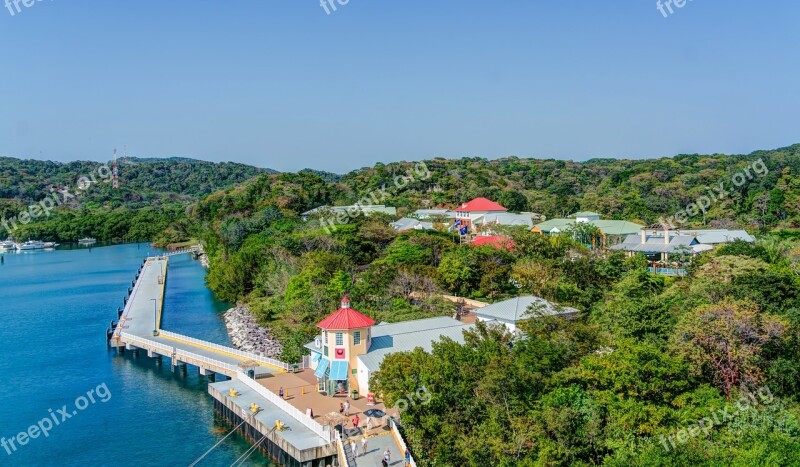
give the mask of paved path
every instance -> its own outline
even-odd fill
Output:
[[[241,363],[248,360],[254,360],[262,364],[254,368],[257,374],[276,373],[282,371],[282,363],[240,350],[161,330],[160,326],[169,257],[151,257],[146,260],[114,333],[114,339],[120,344],[126,344],[154,351],[163,355],[171,356],[177,352],[182,352],[236,367]],[[179,356],[180,360],[194,364],[201,359],[187,360]],[[158,336],[154,336],[154,330],[159,331]],[[172,351],[167,351],[164,347],[169,347]],[[218,370],[225,369],[217,365]]]

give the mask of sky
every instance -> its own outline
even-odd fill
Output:
[[[661,13],[655,0],[493,0],[332,0],[325,10],[319,0],[155,1],[28,0],[31,6],[0,8],[0,156],[54,160],[109,160],[114,146],[138,157],[189,157],[211,161],[234,161],[285,171],[313,168],[341,173],[382,162],[440,157],[527,157],[584,160],[596,157],[645,158],[688,153],[743,153],[800,143],[800,1],[690,0],[680,8],[672,4]]]

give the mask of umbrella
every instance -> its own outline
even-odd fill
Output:
[[[374,418],[381,418],[387,415],[384,411],[377,409],[370,409],[363,412],[367,417]]]

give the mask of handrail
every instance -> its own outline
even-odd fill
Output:
[[[210,342],[164,330],[160,330],[160,334],[165,336],[210,348],[244,358],[253,360],[283,369],[289,372],[293,366],[273,358],[261,356],[257,354]]]
[[[337,447],[338,452],[340,459],[339,463],[341,467],[350,467],[349,459],[348,459],[344,449],[343,441],[342,441],[340,433],[337,430],[335,436]]]
[[[247,376],[244,372],[239,371],[237,376],[240,381],[253,390],[260,396],[265,398],[272,403],[295,419],[307,428],[311,430],[319,436],[331,442],[331,435],[329,430],[324,426],[314,420],[266,388]]]
[[[127,342],[138,343],[142,346],[148,346],[160,350],[169,356],[173,355],[178,358],[188,359],[216,366],[224,369],[235,374],[240,371],[238,367],[229,363],[190,352],[171,346],[166,345],[143,337],[137,336],[127,333],[121,333],[121,338]]]
[[[119,318],[118,324],[115,330],[115,334],[119,337],[121,337],[123,320],[120,318],[124,317],[127,318],[129,312],[134,300],[133,300],[140,287],[140,285],[142,282],[142,276],[140,275],[139,279],[136,280],[134,287],[129,296],[127,301],[124,306],[122,315]],[[141,270],[144,271],[144,268]],[[147,258],[148,260],[151,258]]]
[[[395,436],[396,440],[402,449],[404,451],[399,454],[404,457],[406,451],[410,452],[399,430],[395,420],[393,417],[390,417],[390,425]],[[417,467],[417,465],[413,457],[414,456],[410,456],[410,460],[409,467]]]

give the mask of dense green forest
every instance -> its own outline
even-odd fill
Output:
[[[129,185],[98,200],[89,199],[44,221],[25,225],[26,231],[65,239],[93,231],[123,239],[202,240],[211,261],[207,284],[223,300],[246,304],[283,343],[285,361],[296,361],[316,331],[315,323],[335,309],[343,293],[348,293],[355,308],[382,322],[453,314],[453,304],[440,298],[445,293],[492,301],[530,293],[583,311],[577,319],[535,318],[522,325],[523,334],[513,336],[495,328],[480,326],[461,344],[444,340],[429,354],[419,351],[389,356],[372,382],[390,405],[423,387],[431,393],[431,402],[410,407],[402,415],[403,428],[422,466],[611,465],[799,465],[800,315],[800,250],[796,230],[800,225],[800,145],[741,156],[688,155],[652,160],[597,159],[585,162],[507,158],[493,161],[477,158],[381,164],[340,176],[311,170],[283,174],[263,173],[235,185],[229,173],[212,182],[226,187],[193,201],[207,189],[199,181],[174,190],[156,171],[141,176],[158,178],[159,190],[141,189],[141,199],[120,199],[121,193],[135,193]],[[398,208],[400,216],[419,208],[455,205],[483,195],[515,211],[531,211],[554,217],[589,209],[609,218],[652,223],[720,190],[706,210],[689,217],[685,225],[744,228],[759,236],[756,244],[735,243],[706,254],[689,267],[689,277],[667,278],[648,273],[643,258],[587,249],[568,235],[541,236],[520,228],[507,230],[516,245],[511,251],[460,244],[458,237],[439,231],[396,232],[388,225],[395,218],[384,215],[354,216],[332,230],[322,228],[318,217],[303,221],[300,213],[320,205],[343,205],[369,199]],[[755,163],[763,164],[763,172],[752,171]],[[743,399],[750,408],[737,409]]]
[[[0,235],[7,235],[7,230],[13,230],[11,234],[20,239],[33,238],[56,241],[73,241],[88,235],[103,240],[129,241],[156,240],[160,243],[175,242],[186,235],[179,222],[192,202],[217,190],[243,182],[259,174],[275,172],[236,163],[212,163],[182,158],[152,159],[128,158],[118,160],[120,188],[114,191],[111,182],[111,163],[83,161],[65,163],[7,158],[0,158],[0,215],[6,223],[0,226]],[[30,210],[31,205],[40,207],[31,222],[25,223],[19,221],[20,214]]]
[[[207,283],[222,299],[244,303],[284,342],[284,360],[295,361],[316,331],[314,323],[335,309],[341,295],[348,292],[354,307],[381,322],[453,314],[453,304],[440,299],[442,292],[490,301],[531,293],[583,311],[577,320],[534,319],[523,325],[524,335],[511,336],[498,329],[481,327],[469,335],[465,345],[444,340],[429,354],[419,351],[390,356],[373,382],[390,405],[423,386],[433,395],[430,403],[410,407],[402,416],[403,427],[421,466],[474,465],[800,465],[800,408],[795,397],[800,386],[800,297],[800,251],[794,230],[800,223],[800,146],[742,156],[692,155],[645,161],[595,160],[583,163],[510,158],[494,161],[471,159],[425,161],[428,177],[415,177],[401,189],[394,188],[395,177],[413,173],[419,166],[412,163],[381,164],[337,177],[306,170],[295,174],[264,175],[197,201],[187,218],[212,259]],[[388,225],[393,218],[383,215],[357,216],[327,232],[314,217],[305,223],[298,214],[321,204],[350,204],[380,191],[380,202],[398,207],[400,214],[422,207],[451,206],[478,196],[490,197],[517,211],[536,211],[552,217],[579,210],[594,210],[606,217],[652,223],[685,207],[724,182],[728,194],[686,223],[693,226],[740,227],[761,235],[755,245],[736,243],[707,254],[691,266],[689,278],[666,278],[646,272],[644,258],[588,250],[568,236],[541,236],[522,229],[508,229],[516,245],[512,251],[462,245],[448,232],[429,231],[395,232]],[[759,159],[768,170],[736,187],[729,182]],[[751,401],[750,408],[731,414],[742,397]],[[719,423],[702,422],[713,414]]]

